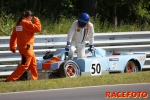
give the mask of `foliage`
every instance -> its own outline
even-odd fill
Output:
[[[5,14],[13,14],[17,16],[21,14],[23,11],[27,10],[31,10],[36,13],[34,14],[46,18],[53,19],[57,20],[62,17],[69,18],[73,16],[78,16],[79,13],[84,12],[84,11],[88,13],[92,16],[94,16],[97,14],[101,15],[103,21],[104,20],[108,20],[110,23],[114,16],[114,8],[116,5],[116,12],[117,16],[120,21],[128,19],[130,19],[130,21],[136,21],[137,19],[145,17],[147,19],[149,19],[150,17],[149,13],[150,9],[150,1],[148,0],[92,0],[88,0],[88,3],[87,0],[45,0],[47,1],[39,0],[15,0],[15,3],[14,0],[1,0],[0,2],[1,6],[0,7],[1,10],[0,15],[2,11],[5,12],[7,13]],[[95,14],[92,13],[94,12]],[[96,12],[95,10],[96,8]]]
[[[149,30],[150,14],[150,1],[148,0],[45,0],[47,1],[39,0],[14,0],[4,0],[0,0],[0,34],[1,36],[6,35],[10,35],[13,27],[23,11],[30,10],[34,12],[35,16],[37,16],[41,19],[42,23],[42,34],[59,34],[63,33],[63,34],[67,33],[72,22],[77,19],[78,15],[82,12],[86,12],[90,14],[91,18],[91,20],[94,24],[95,28],[95,32],[124,31],[130,31]]]
[[[0,18],[0,36],[6,36],[10,35],[11,32],[14,26],[14,19],[13,21],[14,16],[10,14],[11,15],[7,15],[4,13],[2,13],[2,16]]]
[[[77,19],[73,17],[73,18],[68,19],[64,18],[61,18],[59,21],[59,23],[55,22],[53,22],[53,20],[46,19],[42,19],[42,23],[43,21],[42,25],[42,29],[41,34],[46,34],[44,35],[49,34],[67,34],[68,31],[73,21]]]
[[[93,23],[95,29],[95,33],[110,32],[117,32],[134,31],[145,31],[150,30],[150,28],[148,24],[145,25],[145,27],[141,27],[141,25],[137,23],[129,24],[122,21],[118,27],[114,28],[114,27],[110,22],[106,20],[102,22],[99,21],[101,18],[102,17],[97,15],[96,17],[91,17],[90,21]],[[38,32],[38,35],[42,34],[40,35],[57,34],[67,34],[72,23],[74,21],[78,18],[74,17],[71,17],[73,18],[68,19],[64,17],[65,18],[60,18],[58,23],[57,19],[55,22],[54,19],[47,19],[41,18],[42,26],[42,30],[39,34]],[[12,14],[8,15],[4,14],[5,15],[0,18],[0,36],[9,36],[11,33],[14,26],[16,22],[16,20],[14,20],[14,16],[10,15]]]

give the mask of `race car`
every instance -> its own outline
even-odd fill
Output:
[[[123,72],[128,73],[142,71],[142,68],[145,62],[146,56],[147,55],[143,53],[139,54],[135,53],[131,54],[126,53],[126,54],[117,53],[115,52],[110,55],[110,54],[108,55],[105,50],[100,48],[101,47],[95,47],[95,48],[92,52],[88,52],[88,50],[86,50],[86,56],[83,58],[78,59],[76,54],[74,54],[73,60],[68,60],[67,57],[68,53],[69,52],[64,49],[58,48],[54,54],[50,52],[46,54],[43,58],[44,59],[37,59],[37,64],[38,70],[44,72],[48,72],[49,74],[49,78],[58,77],[74,77],[88,75],[92,76],[108,74],[113,73],[119,73]],[[44,57],[47,56],[48,54],[48,57]]]

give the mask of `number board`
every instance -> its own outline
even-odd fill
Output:
[[[91,75],[92,76],[101,75],[101,66],[99,61],[96,60],[92,62],[90,71]]]

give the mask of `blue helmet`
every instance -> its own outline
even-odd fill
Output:
[[[86,24],[88,23],[90,18],[88,14],[86,13],[81,13],[79,16],[78,21],[79,21]]]

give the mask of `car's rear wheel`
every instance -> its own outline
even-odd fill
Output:
[[[139,71],[138,68],[138,64],[135,62],[131,60],[127,62],[129,63],[126,64],[125,71],[127,73],[138,72]]]
[[[62,64],[59,69],[60,75],[62,77],[75,77],[80,76],[80,70],[78,66],[75,62],[71,60],[68,60]]]

